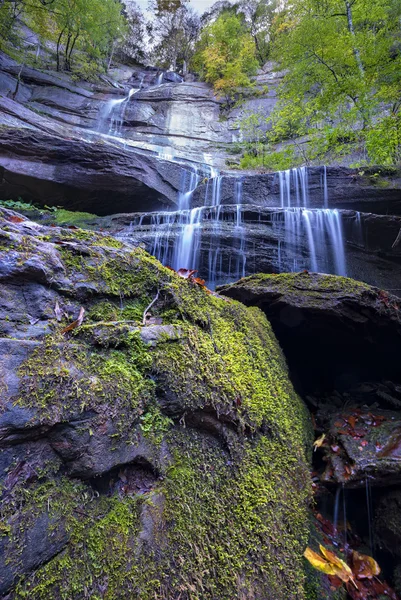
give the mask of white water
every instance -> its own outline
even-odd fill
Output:
[[[229,177],[223,187],[224,177],[210,165],[202,164],[185,170],[178,199],[178,211],[145,214],[131,227],[132,231],[142,226],[142,233],[152,240],[148,250],[161,261],[177,270],[181,268],[196,269],[212,288],[217,284],[235,280],[253,272],[255,268],[250,257],[255,256],[258,263],[258,249],[254,247],[251,221],[245,222],[246,207],[243,203],[243,183],[241,177]],[[322,170],[321,179],[322,199],[320,208],[311,208],[309,198],[308,169],[303,168],[289,170],[278,174],[280,185],[280,206],[270,216],[274,236],[278,241],[277,263],[271,256],[272,264],[276,264],[279,271],[299,271],[305,269],[317,272],[346,275],[346,262],[341,211],[324,207],[328,202],[327,170]],[[194,206],[194,192],[201,183],[205,184],[203,198],[200,202],[199,189],[195,198],[200,206]],[[355,227],[359,228],[358,214],[355,216]],[[253,220],[254,208],[247,214]],[[222,192],[224,188],[224,204],[222,204]],[[258,223],[254,226],[259,229],[262,224]],[[228,197],[230,188],[233,198]],[[256,239],[260,238],[260,233],[256,233]]]
[[[314,272],[329,273],[346,276],[346,263],[341,218],[339,211],[335,209],[288,208],[273,215],[273,227],[280,238],[279,271],[298,271],[306,268]],[[283,251],[283,243],[290,250],[290,254],[294,256],[294,263],[289,265],[282,261]],[[302,254],[305,246],[305,237],[307,242],[306,248],[307,255]]]
[[[309,189],[308,184],[308,172],[306,167],[301,167],[279,172],[280,190],[280,199],[281,207],[289,207],[298,206],[308,207],[308,202]]]
[[[306,268],[311,271],[346,275],[346,263],[341,215],[338,210],[327,208],[329,203],[327,177],[327,168],[323,169],[323,208],[314,209],[308,208],[309,198],[308,172],[306,166],[285,171],[279,173],[280,191],[280,203],[283,210],[277,213],[273,218],[274,229],[280,234],[280,230],[283,232],[279,241],[278,258],[280,271],[296,271]],[[293,265],[282,264],[283,241],[286,247],[291,247],[291,254],[295,256]],[[306,237],[308,256],[302,256],[303,241]]]
[[[132,88],[126,97],[117,100],[113,99],[106,102],[100,112],[98,130],[102,133],[106,133],[111,136],[115,136],[120,137],[126,109],[131,98],[134,94],[141,89]],[[104,130],[107,126],[107,131]]]

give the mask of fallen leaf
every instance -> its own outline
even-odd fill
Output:
[[[320,544],[319,547],[320,551],[323,556],[321,556],[308,547],[306,549],[303,556],[311,563],[314,568],[328,575],[337,577],[345,583],[352,582],[355,586],[355,583],[352,570],[346,563],[332,552]]]
[[[178,268],[177,274],[181,277],[185,279],[190,279],[197,271],[198,270],[193,270],[181,268],[179,270]]]
[[[316,451],[316,449],[321,447],[323,444],[325,440],[326,436],[326,434],[322,434],[313,444],[314,448],[314,451]]]
[[[337,445],[332,445],[331,448],[334,453],[337,453],[339,450],[339,446]]]
[[[75,329],[81,325],[84,319],[85,308],[81,307],[77,320],[73,322],[62,330],[60,334],[64,334],[71,331]]]
[[[197,284],[201,286],[205,286],[205,280],[198,277],[194,278],[192,278],[192,281]]]
[[[11,215],[5,218],[10,222],[16,223],[20,223],[25,221],[25,219],[16,215]]]
[[[314,568],[328,575],[337,575],[337,569],[335,565],[331,564],[318,554],[311,549],[312,548],[307,547],[304,553],[304,557],[309,561]]]
[[[353,580],[353,573],[351,569],[343,560],[338,557],[332,552],[321,545],[319,545],[320,551],[329,563],[335,566],[338,570],[334,574],[346,583]]]
[[[355,427],[356,421],[357,420],[355,416],[352,415],[347,418],[347,420],[348,424],[353,428]]]
[[[371,579],[376,576],[380,574],[381,570],[378,564],[372,557],[358,553],[357,551],[353,551],[352,554],[353,571],[357,579]]]

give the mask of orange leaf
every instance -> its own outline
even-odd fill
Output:
[[[377,562],[371,557],[366,555],[360,554],[356,551],[353,551],[352,555],[353,565],[353,571],[357,579],[371,579],[375,576],[377,576],[380,574],[381,570]]]
[[[24,222],[25,220],[25,219],[16,215],[11,215],[7,217],[6,217],[9,222],[18,223]]]
[[[62,330],[60,334],[64,334],[73,330],[80,326],[82,324],[84,317],[85,310],[82,306],[81,308],[77,320],[73,322]]]

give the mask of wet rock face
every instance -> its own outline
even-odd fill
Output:
[[[308,502],[310,495],[306,450],[311,444],[308,414],[289,382],[284,357],[262,312],[207,294],[205,290],[169,271],[142,250],[101,234],[38,225],[10,211],[1,210],[0,257],[0,473],[2,510],[0,516],[0,594],[7,598],[80,598],[86,595],[125,598],[193,598],[230,600],[234,597],[307,600],[302,553],[308,537]]]

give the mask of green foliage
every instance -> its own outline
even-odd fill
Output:
[[[164,69],[181,70],[185,74],[189,62],[193,54],[195,42],[198,36],[200,25],[200,19],[196,12],[189,6],[179,0],[159,0],[152,5],[155,12],[155,18],[148,24],[148,28],[155,43],[152,52],[153,58],[156,65]]]
[[[256,57],[254,42],[241,16],[224,12],[215,22],[205,28],[202,32],[193,61],[193,67],[205,81],[211,83],[218,94],[223,95],[228,99],[232,99],[241,87],[251,86],[250,76],[256,73],[258,63]]]
[[[369,129],[366,133],[366,148],[372,163],[384,166],[398,164],[401,160],[401,112],[396,113],[382,118]]]
[[[289,169],[303,163],[302,157],[296,155],[295,151],[293,146],[286,146],[283,150],[274,152],[269,151],[268,147],[262,145],[251,153],[245,153],[240,162],[240,168],[245,169],[250,169],[276,171]]]
[[[56,60],[57,70],[73,70],[73,56],[78,55],[76,76],[93,79],[98,72],[104,69],[104,61],[110,52],[116,40],[124,36],[126,29],[126,22],[122,14],[122,6],[118,0],[53,0],[47,3],[40,0],[11,0],[0,5],[0,31],[4,31],[4,39],[11,45],[16,35],[17,18],[22,18],[31,29],[45,42],[52,41],[56,46]]]
[[[157,405],[153,404],[147,408],[145,413],[140,417],[140,428],[145,437],[150,438],[153,442],[157,444],[161,442],[165,433],[169,430],[174,423],[173,420],[162,414],[160,409]]]
[[[273,112],[267,119],[268,129],[264,147],[260,149],[259,140],[255,138],[251,153],[243,161],[242,166],[270,166],[277,163],[277,150],[282,153],[282,148],[276,146],[288,140],[294,143],[295,164],[299,161],[307,164],[312,161],[339,158],[356,150],[367,157],[367,162],[372,164],[395,165],[401,158],[400,119],[401,48],[397,24],[401,16],[401,5],[393,0],[356,0],[350,4],[343,0],[329,0],[323,3],[318,0],[296,0],[278,14],[272,25],[272,55],[287,73],[280,89],[278,103]],[[308,142],[305,146],[295,141],[305,135]]]

